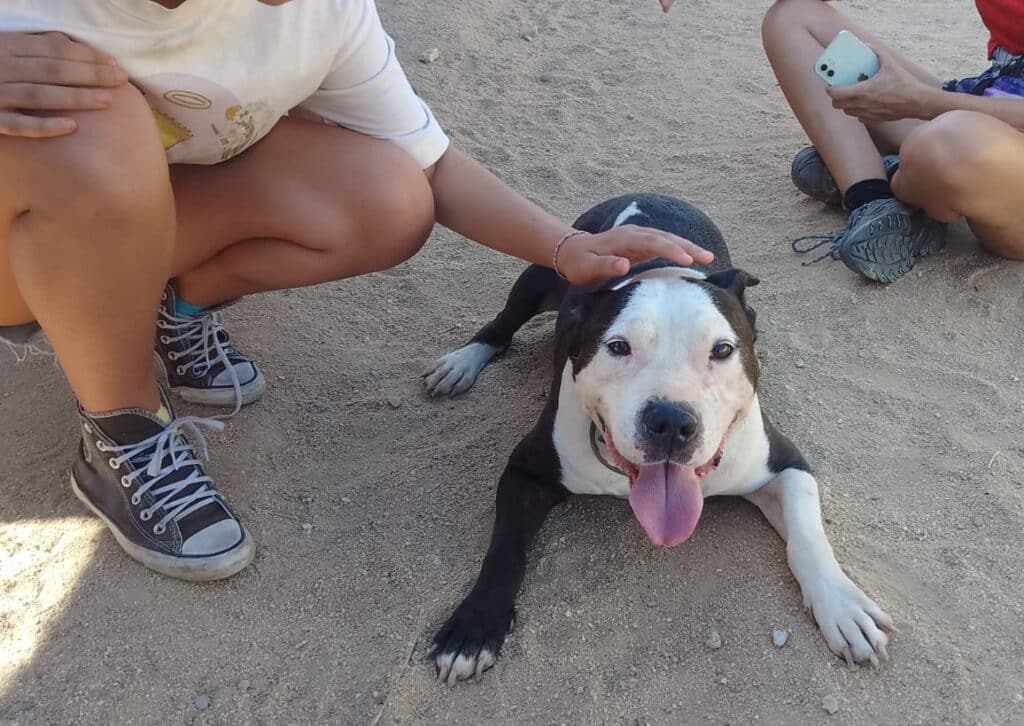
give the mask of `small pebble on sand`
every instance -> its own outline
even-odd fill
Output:
[[[197,696],[194,700],[194,706],[198,711],[203,712],[209,709],[211,705],[211,699],[209,695],[204,694]]]
[[[307,522],[303,522],[300,526],[304,533],[308,533],[312,531],[315,526],[311,523]]]
[[[722,647],[722,639],[718,631],[712,631],[707,640],[706,643],[709,648],[716,650]]]
[[[773,643],[776,648],[782,648],[788,643],[789,633],[783,629],[777,628],[773,630],[772,637]]]
[[[432,48],[425,52],[420,58],[420,62],[426,64],[431,64],[438,60],[440,53],[438,48]]]
[[[839,701],[837,697],[833,695],[831,695],[824,698],[821,705],[824,711],[830,715],[837,713],[839,709]]]

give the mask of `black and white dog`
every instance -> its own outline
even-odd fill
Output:
[[[689,539],[697,526],[705,496],[740,495],[755,503],[787,543],[789,565],[830,649],[850,662],[879,662],[893,628],[891,619],[849,579],[837,562],[822,526],[817,483],[797,448],[773,427],[760,408],[757,393],[759,362],[755,354],[755,314],[745,301],[745,289],[759,280],[733,267],[720,231],[704,213],[684,202],[660,195],[630,195],[606,201],[583,214],[573,226],[594,234],[625,223],[661,229],[692,240],[715,254],[715,262],[705,271],[655,262],[634,267],[626,277],[595,289],[570,288],[547,269],[531,265],[515,283],[503,311],[465,346],[441,358],[424,378],[430,395],[455,395],[468,389],[489,360],[508,347],[515,332],[536,313],[557,308],[555,368],[550,398],[535,427],[514,449],[498,485],[494,532],[476,584],[434,638],[434,654],[440,678],[449,684],[478,675],[493,665],[512,622],[515,598],[524,575],[528,551],[549,510],[571,494],[610,495],[627,498],[637,519],[654,545],[670,547]]]

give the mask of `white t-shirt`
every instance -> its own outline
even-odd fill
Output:
[[[187,0],[174,10],[147,0],[0,0],[0,31],[19,32],[59,31],[114,56],[150,102],[170,163],[214,164],[235,156],[265,135],[290,110],[400,145],[425,169],[437,161],[446,150],[449,141],[425,103],[415,94],[395,56],[393,40],[383,31],[373,0],[297,0],[276,8],[251,0]]]

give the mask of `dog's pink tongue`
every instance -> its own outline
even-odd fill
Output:
[[[642,466],[630,490],[629,501],[636,517],[653,543],[660,546],[672,547],[688,539],[696,528],[703,506],[703,496],[699,481],[693,469],[670,463]]]

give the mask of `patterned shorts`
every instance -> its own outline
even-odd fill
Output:
[[[992,57],[992,66],[981,75],[947,82],[942,87],[947,91],[981,96],[1000,97],[1013,97],[1024,98],[1024,56],[1011,54],[998,47]]]

